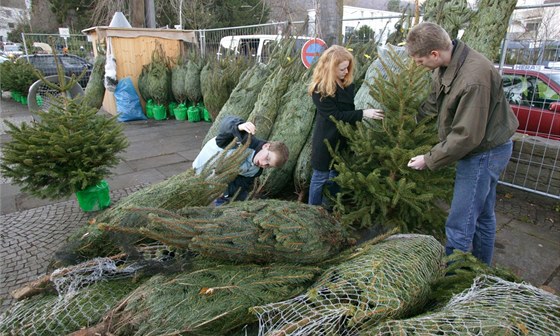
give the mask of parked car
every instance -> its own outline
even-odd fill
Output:
[[[8,57],[13,59],[23,54],[21,43],[19,43],[5,42],[2,48],[3,53]]]
[[[80,80],[79,83],[84,89],[89,79],[93,65],[84,59],[78,56],[69,54],[58,54],[59,62],[63,66],[65,75],[69,77],[73,74],[79,76],[85,68],[86,72]],[[32,55],[19,57],[17,61],[27,61],[46,76],[57,74],[56,65],[54,57],[52,54],[36,54]]]
[[[560,140],[560,71],[547,69],[541,69],[529,70],[512,68],[514,69],[503,69],[504,90],[512,108],[519,121],[519,125],[518,132],[530,135],[539,136],[551,139]]]

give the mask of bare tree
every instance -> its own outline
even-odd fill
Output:
[[[526,32],[518,36],[518,40],[524,40],[529,41],[531,48],[529,51],[527,62],[533,64],[539,64],[546,60],[554,59],[558,54],[558,45],[553,45],[550,49],[551,42],[560,40],[560,7],[552,7],[550,8],[530,9],[530,19],[525,22],[522,19],[518,21],[521,25],[525,26]]]
[[[318,30],[318,36],[322,38],[328,45],[338,44],[341,40],[342,28],[343,4],[343,0],[322,0],[317,2],[316,19]]]
[[[265,0],[266,3],[270,9],[270,13],[269,18],[273,21],[279,22],[280,21],[304,21],[307,17],[307,9],[306,4],[310,2],[310,1],[279,0]]]
[[[210,27],[215,20],[215,19],[210,9],[214,6],[214,0],[170,0],[170,5],[176,12],[181,14],[181,22],[177,22],[182,24],[183,28],[187,27],[191,29],[201,29]]]
[[[97,0],[93,9],[91,22],[92,26],[108,26],[115,12],[119,11],[124,13],[125,17],[130,17],[131,15],[129,3],[130,0]]]

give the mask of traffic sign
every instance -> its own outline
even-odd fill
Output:
[[[314,38],[309,40],[303,45],[301,53],[301,58],[303,63],[306,68],[308,68],[318,59],[321,54],[327,47],[326,43],[322,40],[318,38]]]

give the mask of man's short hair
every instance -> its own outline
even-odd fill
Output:
[[[268,150],[274,152],[277,156],[278,161],[276,167],[282,167],[287,161],[289,157],[289,150],[287,146],[282,142],[278,141],[271,141],[273,142],[269,142],[269,146]]]
[[[452,44],[451,40],[447,32],[440,26],[434,23],[428,22],[422,22],[411,29],[407,36],[406,44],[406,48],[409,55],[415,57],[423,57],[428,55],[435,50],[441,51],[442,50],[448,50],[451,48]]]

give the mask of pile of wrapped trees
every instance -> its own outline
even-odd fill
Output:
[[[433,284],[443,277],[444,247],[432,237],[424,235],[395,235],[372,240],[355,247],[345,248],[340,254],[322,253],[299,237],[320,233],[309,228],[322,226],[331,233],[320,239],[323,249],[333,241],[330,251],[338,250],[340,242],[337,222],[326,213],[317,213],[303,222],[290,217],[279,221],[281,215],[270,221],[265,217],[270,212],[284,212],[286,207],[301,213],[309,212],[309,207],[300,203],[281,201],[252,201],[251,206],[242,207],[240,203],[226,206],[220,215],[211,208],[188,209],[178,228],[196,228],[200,234],[213,233],[215,239],[198,240],[191,234],[174,233],[179,242],[190,241],[189,247],[205,245],[206,256],[180,253],[175,249],[176,255],[142,253],[140,257],[121,254],[112,258],[99,258],[53,272],[27,292],[27,299],[18,302],[0,318],[0,335],[161,335],[360,335],[445,334],[452,331],[462,334],[554,335],[560,333],[560,298],[529,285],[510,282],[496,277],[484,276],[477,278],[471,287],[455,296],[440,308],[430,310],[428,303]],[[227,254],[224,243],[233,236],[244,236],[259,226],[260,236],[244,239],[247,245],[271,245],[271,250],[254,259],[253,250],[234,249],[230,257],[217,258],[216,251]],[[251,223],[241,232],[216,233],[217,223],[227,221],[232,225]],[[312,264],[304,265],[290,258],[299,247],[303,249],[299,254],[305,263],[306,250],[315,256]],[[162,222],[145,224],[148,231],[162,229]],[[247,208],[255,209],[256,205],[263,208],[254,213],[247,212]],[[234,263],[218,259],[237,259]],[[192,218],[188,217],[193,211],[198,214]]]
[[[176,107],[202,106],[208,110],[214,120],[220,110],[239,81],[241,74],[249,65],[248,61],[240,59],[225,58],[219,61],[212,59],[204,59],[199,54],[192,50],[181,56],[176,60],[170,60],[160,44],[152,54],[151,62],[143,66],[142,71],[138,79],[138,86],[141,97],[151,106],[161,106],[169,108],[169,112],[173,115],[172,109]],[[148,107],[147,114],[151,117]]]

